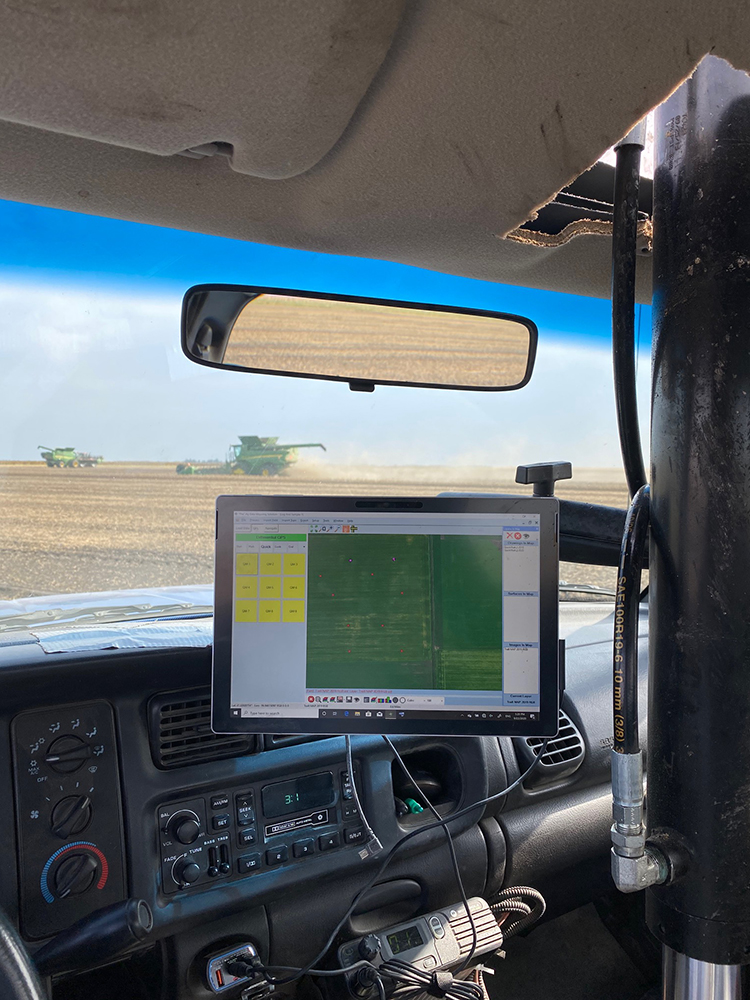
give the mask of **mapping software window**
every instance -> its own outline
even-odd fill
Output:
[[[527,514],[406,514],[393,512],[352,514],[234,512],[234,605],[232,647],[232,714],[244,717],[324,718],[331,715],[432,717],[434,713],[491,717],[512,712],[532,719],[539,706],[539,515]]]

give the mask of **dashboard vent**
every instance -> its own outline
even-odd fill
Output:
[[[152,754],[157,767],[168,769],[244,755],[256,749],[256,737],[228,734],[216,734],[212,732],[210,722],[210,690],[205,688],[174,692],[152,698],[149,707]]]
[[[581,734],[566,712],[560,709],[559,716],[558,733],[548,741],[546,750],[529,781],[532,784],[568,776],[580,767],[585,755],[585,745]],[[524,757],[530,763],[544,740],[540,737],[530,737],[521,741],[521,749],[525,750]]]

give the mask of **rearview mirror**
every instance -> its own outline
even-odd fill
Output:
[[[182,347],[188,359],[213,367],[267,374],[344,381],[357,391],[372,391],[376,384],[496,391],[522,388],[531,378],[538,334],[535,324],[524,317],[483,310],[271,288],[203,284],[190,289],[183,300]]]

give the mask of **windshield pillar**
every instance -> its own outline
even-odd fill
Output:
[[[750,170],[750,78],[716,57],[707,57],[692,76],[656,113],[656,166],[654,186],[654,301],[650,586],[650,681],[648,767],[649,836],[681,858],[685,869],[672,883],[647,889],[647,918],[650,929],[669,949],[702,962],[730,965],[750,962],[750,893],[748,889],[750,734],[750,200],[746,186]]]

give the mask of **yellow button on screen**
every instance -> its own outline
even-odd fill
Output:
[[[304,600],[283,600],[283,622],[304,622]]]
[[[305,579],[300,577],[285,577],[283,581],[283,597],[286,599],[297,599],[304,598],[305,594]]]
[[[259,600],[259,622],[281,622],[281,600]]]
[[[259,586],[259,596],[263,599],[272,598],[277,599],[281,597],[281,577],[261,576]]]
[[[258,622],[258,602],[249,600],[237,600],[235,603],[235,620],[237,623]]]
[[[306,558],[305,554],[298,554],[292,553],[283,555],[284,575],[305,575],[305,564]]]
[[[260,572],[267,574],[280,574],[281,570],[281,554],[265,553],[261,553],[260,558]]]
[[[236,579],[236,597],[239,599],[246,599],[248,600],[257,599],[258,595],[258,580],[257,576],[238,576]]]
[[[236,560],[237,574],[243,574],[248,575],[257,574],[258,570],[258,553],[237,554]]]

